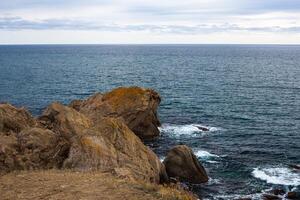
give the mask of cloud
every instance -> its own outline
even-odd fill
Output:
[[[136,32],[143,31],[159,33],[184,34],[201,34],[205,33],[226,32],[238,31],[257,32],[285,32],[300,33],[300,26],[282,27],[278,26],[250,27],[241,26],[234,24],[224,23],[226,24],[208,24],[186,25],[164,25],[142,24],[130,24],[126,25],[122,24],[98,24],[93,22],[81,20],[59,19],[48,19],[36,21],[23,19],[20,17],[2,17],[0,20],[0,29],[5,30],[17,31],[20,30],[86,30],[106,31],[111,32],[134,31]]]
[[[267,33],[272,33],[275,42],[279,41],[274,37],[280,37],[280,42],[284,40],[283,34],[290,41],[295,37],[295,43],[299,43],[300,23],[300,0],[198,0],[142,0],[32,0],[0,0],[0,38],[8,38],[11,42],[17,37],[12,37],[13,33],[22,39],[29,36],[24,32],[34,32],[37,34],[42,34],[46,37],[48,30],[48,39],[59,38],[60,34],[52,34],[56,31],[68,31],[78,40],[87,40],[81,36],[82,31],[87,31],[105,39],[112,34],[129,34],[133,33],[134,37],[143,36],[146,41],[150,34],[159,37],[164,41],[171,37],[170,36],[192,39],[202,34],[208,37],[213,36],[215,40],[219,40],[220,34],[226,35],[225,41],[231,41],[230,37],[239,38],[245,42],[248,42],[248,38],[254,35],[259,39],[269,42],[270,38]],[[124,37],[124,40],[129,40],[129,38]],[[180,41],[174,39],[175,42]]]

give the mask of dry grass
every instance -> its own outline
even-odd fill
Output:
[[[98,172],[77,172],[69,171],[50,170],[46,171],[23,171],[10,173],[0,177],[0,200],[31,199],[44,199],[59,200],[57,199],[74,200],[78,199],[91,200],[97,199],[110,200],[118,199],[125,200],[152,200],[156,199],[167,200],[192,200],[197,199],[195,196],[188,192],[180,189],[176,186],[165,186],[153,184],[120,179],[113,176],[111,174]]]

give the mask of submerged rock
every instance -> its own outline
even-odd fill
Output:
[[[287,193],[286,197],[289,199],[300,199],[300,195],[298,194],[296,193],[298,192],[292,191],[291,191]]]
[[[209,128],[202,126],[197,125],[196,127],[200,130],[203,131],[209,131]]]
[[[281,200],[282,198],[275,195],[269,194],[263,194],[262,197],[263,200]]]
[[[300,165],[298,164],[290,164],[289,167],[295,170],[300,170]]]
[[[84,170],[94,170],[109,171],[123,177],[127,177],[132,179],[143,180],[158,183],[161,181],[161,177],[166,177],[166,173],[164,167],[156,155],[147,147],[139,139],[121,120],[114,118],[101,118],[95,127],[85,130],[77,143],[73,143],[71,147],[69,156],[63,165],[67,168],[74,168]]]
[[[201,164],[197,159],[196,157],[190,148],[184,145],[178,145],[171,149],[168,153],[164,161],[163,162],[165,165],[168,176],[171,177],[179,178],[180,181],[184,181],[197,184],[200,183],[204,183],[208,181],[208,177],[204,167]]]
[[[102,95],[103,94],[98,93],[94,95],[83,101],[78,100],[71,102],[70,106],[89,117],[96,123],[102,117],[112,117],[119,118],[123,119],[129,128],[138,136],[143,139],[148,139],[153,138],[159,136],[159,131],[158,127],[160,124],[157,114],[157,109],[159,104],[161,100],[159,94],[153,90],[136,87],[120,87]]]
[[[274,189],[269,192],[275,195],[284,195],[285,194],[285,190],[284,190],[280,188],[276,188],[278,189]]]

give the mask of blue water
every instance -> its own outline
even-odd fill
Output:
[[[288,164],[300,164],[300,46],[258,45],[113,45],[85,45],[54,46],[42,45],[38,46],[0,46],[0,101],[7,101],[17,106],[25,106],[36,116],[52,101],[67,103],[74,99],[83,99],[97,91],[104,92],[116,87],[136,85],[153,88],[159,92],[162,98],[159,114],[162,124],[162,137],[148,143],[162,158],[168,149],[177,144],[187,144],[193,149],[205,166],[211,179],[208,184],[191,186],[196,193],[208,199],[232,199],[237,195],[254,195],[272,187],[283,187],[287,189],[300,189],[300,174],[289,169]],[[201,132],[194,128],[197,123],[211,128],[210,132]]]

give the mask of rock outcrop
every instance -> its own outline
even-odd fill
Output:
[[[53,132],[47,129],[37,128],[33,128],[29,127],[24,129],[18,133],[13,132],[5,133],[0,133],[0,173],[4,173],[16,170],[37,169],[41,169],[60,168],[67,155],[69,150],[69,146],[67,142],[62,138]]]
[[[202,183],[204,183],[208,181],[208,177],[206,172],[204,168],[198,160],[190,148],[184,145],[178,145],[173,148],[168,152],[166,157],[163,162],[164,166],[165,165],[168,176],[171,177],[177,178],[181,181],[183,181],[197,184]]]
[[[42,169],[61,168],[62,165],[68,154],[69,150],[69,145],[66,140],[50,130],[46,129],[38,128],[30,128],[22,131],[18,134],[18,145],[19,152],[18,156],[20,161],[19,165],[20,164],[22,169]]]
[[[160,97],[155,91],[136,87],[128,88],[118,88],[110,92],[103,94],[98,93],[85,100],[75,100],[68,107],[56,102],[47,107],[40,117],[34,118],[24,109],[16,108],[9,104],[0,104],[0,173],[26,169],[50,169],[54,168],[65,169],[89,170],[101,172],[109,172],[119,177],[151,183],[169,182],[169,176],[193,183],[202,183],[208,180],[205,170],[196,158],[191,149],[186,146],[177,146],[170,151],[162,164],[152,150],[143,144],[141,140],[155,137],[159,135],[158,127],[160,123],[157,116],[157,108],[160,102]]]
[[[65,106],[57,102],[54,102],[48,106],[39,118],[38,118],[40,123],[45,127],[52,130],[65,138],[69,140],[75,136],[81,135],[84,130],[90,128],[92,125],[92,121],[85,116],[74,109],[67,106]]]
[[[83,169],[83,170],[92,169],[97,169],[103,171],[109,171],[121,176],[124,176],[131,179],[142,180],[158,183],[160,182],[160,176],[164,176],[166,172],[164,171],[161,163],[157,156],[147,147],[139,139],[120,119],[106,117],[99,120],[96,126],[84,131],[78,142],[72,144],[68,159],[65,161],[64,166],[68,168]]]
[[[0,104],[0,132],[13,132],[17,133],[26,128],[31,127],[35,125],[35,121],[28,111],[23,108],[16,108],[13,106],[9,104]]]
[[[111,92],[103,94],[98,93],[92,96],[87,99],[82,101],[78,100],[71,102],[70,106],[92,119],[94,123],[98,123],[98,120],[102,117],[110,117],[119,118],[123,119],[126,124],[136,135],[142,139],[150,139],[159,136],[159,132],[158,127],[160,124],[157,114],[157,109],[159,104],[161,100],[159,94],[153,90],[136,87],[123,87],[112,90]]]

